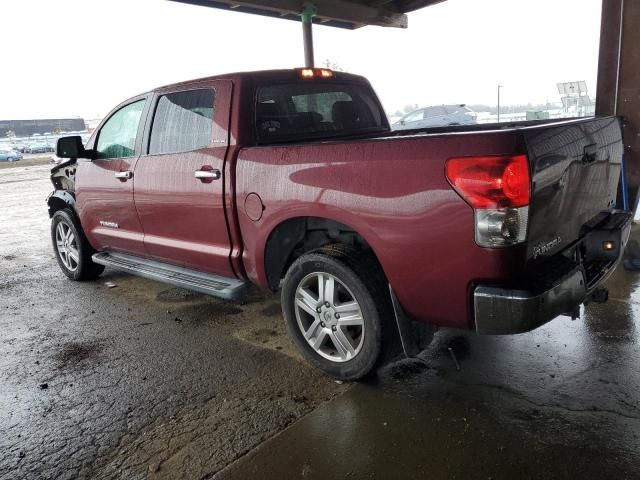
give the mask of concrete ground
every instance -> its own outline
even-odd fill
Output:
[[[512,337],[482,337],[443,329],[420,360],[400,362],[382,369],[373,380],[352,386],[338,385],[300,361],[284,332],[277,297],[256,296],[244,304],[233,304],[110,271],[93,283],[73,283],[60,273],[51,253],[45,197],[50,189],[47,166],[14,166],[0,171],[0,347],[0,479],[33,478],[214,478],[218,479],[374,478],[387,479],[640,478],[640,349],[638,345],[640,306],[639,276],[620,269],[610,281],[611,299],[607,305],[589,305],[577,322],[562,317],[534,332]]]
[[[0,170],[0,203],[3,207],[0,229],[0,479],[81,478],[206,478],[346,388],[323,376],[299,360],[285,334],[277,297],[257,296],[245,304],[232,304],[108,270],[97,282],[79,283],[68,281],[59,270],[51,250],[45,198],[51,189],[47,166],[19,167]],[[110,289],[104,282],[117,285]]]
[[[421,354],[421,361],[404,361],[382,370],[375,381],[359,384],[340,397],[309,415],[214,477],[227,480],[255,478],[286,479],[530,479],[640,479],[640,350],[638,346],[640,306],[639,276],[619,270],[609,283],[612,297],[607,305],[589,305],[577,322],[563,317],[532,333],[508,337],[484,337],[453,331],[440,331],[431,347]],[[460,371],[448,350],[454,352]]]

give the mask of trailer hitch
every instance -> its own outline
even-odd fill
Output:
[[[585,299],[582,303],[586,306],[590,303],[604,303],[608,301],[609,292],[607,288],[599,287],[592,291]],[[573,310],[569,311],[564,314],[569,317],[573,320],[577,320],[580,316],[580,307],[578,304]]]
[[[586,305],[589,303],[604,303],[608,301],[609,294],[608,289],[601,287],[596,289],[590,293],[584,303]]]

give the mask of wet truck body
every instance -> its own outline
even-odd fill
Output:
[[[614,211],[622,151],[619,121],[613,117],[504,128],[405,133],[363,140],[245,148],[240,151],[235,163],[237,199],[257,192],[266,207],[258,223],[239,210],[238,220],[244,246],[242,263],[249,278],[261,286],[276,287],[279,276],[269,279],[264,267],[269,234],[284,221],[301,216],[328,218],[350,227],[365,239],[376,255],[400,304],[411,319],[447,327],[474,329],[487,333],[518,333],[532,329],[558,315],[572,312],[616,262],[618,255],[595,256],[603,268],[593,272],[583,264],[592,260],[579,256],[590,229],[604,224],[612,217],[628,226],[629,215]],[[475,210],[462,198],[447,179],[445,166],[448,159],[517,155],[530,152],[531,190],[525,242],[508,247],[484,247],[477,244],[474,230]],[[562,285],[562,280],[573,270],[585,273],[576,285]],[[585,148],[596,144],[595,160],[583,161]],[[545,294],[560,303],[546,307],[541,300]],[[629,230],[620,237],[623,245]]]
[[[329,244],[342,243],[369,252],[380,268],[397,318],[493,334],[519,333],[530,330],[562,314],[574,314],[581,303],[589,300],[620,258],[629,233],[630,213],[615,209],[623,148],[619,119],[610,117],[391,131],[379,101],[365,78],[322,70],[295,70],[237,74],[208,78],[162,88],[123,103],[140,102],[140,121],[129,157],[116,160],[99,157],[100,126],[87,144],[84,158],[54,168],[54,185],[71,178],[72,188],[58,188],[49,201],[51,213],[65,204],[76,212],[88,241],[98,255],[120,253],[180,268],[277,291],[292,263],[300,256]],[[188,152],[154,153],[154,128],[163,97],[205,88],[215,92],[211,138],[205,146]]]

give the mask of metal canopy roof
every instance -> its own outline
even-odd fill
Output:
[[[341,28],[354,29],[369,25],[388,27],[407,28],[408,24],[407,13],[445,0],[317,0],[310,2],[303,0],[253,0],[247,1],[225,0],[171,0],[176,2],[192,4],[207,7],[299,21],[302,13],[311,7],[313,11],[313,23]]]

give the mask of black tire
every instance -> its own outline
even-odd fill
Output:
[[[64,274],[69,278],[76,281],[95,280],[104,270],[104,266],[97,264],[92,261],[92,255],[96,252],[88,242],[85,236],[79,221],[74,212],[69,209],[62,209],[54,213],[51,223],[51,234],[53,250],[57,261]],[[58,246],[56,234],[61,223],[63,229],[68,228],[71,232],[75,240],[74,246],[78,257],[77,261],[72,260],[71,267],[64,262],[63,258],[63,254]]]
[[[294,262],[288,270],[284,280],[281,295],[283,313],[288,331],[302,355],[309,363],[334,378],[345,381],[359,380],[371,373],[381,357],[384,319],[390,314],[390,300],[384,277],[376,259],[371,255],[343,245],[332,245],[303,255]],[[346,287],[359,306],[364,324],[362,328],[363,338],[357,354],[348,360],[338,362],[326,358],[316,351],[305,338],[296,315],[296,291],[304,280],[315,273],[330,274]],[[314,318],[309,314],[310,322]]]

